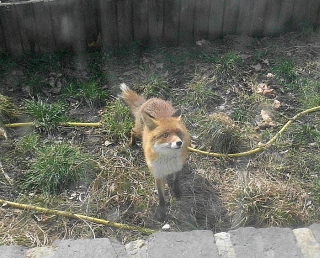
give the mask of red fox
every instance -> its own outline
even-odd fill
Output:
[[[147,100],[130,89],[125,83],[119,85],[122,92],[121,97],[128,106],[135,117],[135,125],[131,132],[131,145],[135,145],[137,137],[142,140],[142,145],[146,162],[155,179],[156,187],[158,191],[160,211],[161,218],[165,217],[165,193],[164,189],[165,181],[168,175],[173,175],[173,191],[178,199],[181,195],[179,181],[179,173],[182,169],[186,161],[188,152],[188,147],[190,144],[190,137],[186,128],[181,119],[181,109],[175,110],[170,103],[158,98],[152,98]]]

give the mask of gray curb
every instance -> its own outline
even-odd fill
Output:
[[[314,224],[307,228],[300,228],[292,230],[288,228],[275,228],[275,227],[259,229],[248,227],[214,234],[208,230],[198,230],[187,232],[158,232],[150,236],[145,240],[137,240],[124,245],[117,241],[106,238],[94,239],[64,240],[57,241],[51,246],[43,247],[27,248],[19,246],[0,246],[0,258],[80,258],[90,257],[91,258],[113,257],[120,258],[184,258],[190,257],[195,258],[201,257],[222,258],[302,258],[320,258],[320,224]]]

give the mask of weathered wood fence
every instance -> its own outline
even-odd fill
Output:
[[[296,30],[300,24],[307,24],[316,28],[320,23],[320,0],[48,0],[34,1],[0,4],[0,53],[16,54],[26,52],[50,52],[68,48],[78,52],[94,46],[113,47],[121,47],[134,41],[139,41],[150,43],[180,44],[186,42],[193,42],[200,39],[206,39],[211,40],[229,34],[243,34],[256,37],[276,35],[284,32]]]

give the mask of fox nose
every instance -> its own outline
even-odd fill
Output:
[[[182,141],[177,141],[176,144],[179,148],[180,147],[182,146]]]

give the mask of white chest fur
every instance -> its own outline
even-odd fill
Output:
[[[151,170],[153,174],[156,178],[164,178],[169,175],[177,172],[181,170],[183,166],[183,164],[181,160],[181,152],[180,148],[179,150],[175,149],[177,150],[172,150],[166,153],[160,153],[158,157],[154,160],[153,161],[148,163],[148,165]]]

